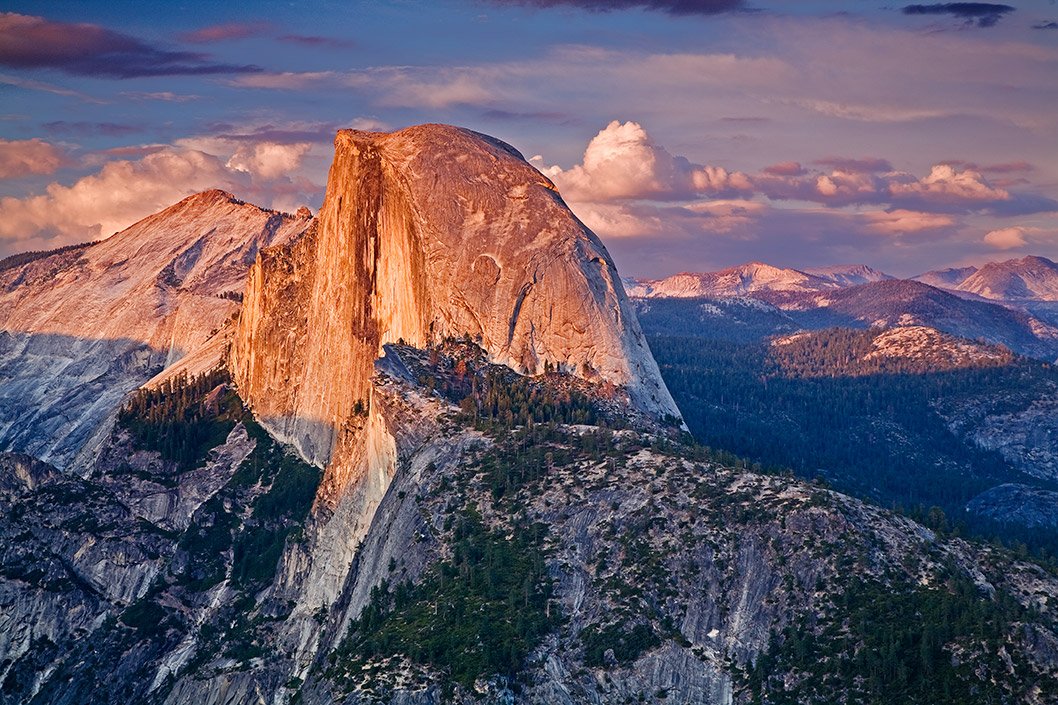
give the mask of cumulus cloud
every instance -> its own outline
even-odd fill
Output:
[[[50,174],[62,167],[67,161],[64,151],[56,146],[36,138],[28,140],[12,141],[0,138],[0,179],[18,178],[33,174]]]
[[[574,201],[610,201],[626,199],[653,199],[660,200],[685,199],[698,194],[734,195],[751,189],[749,178],[738,172],[730,172],[720,167],[695,165],[683,157],[673,155],[656,143],[637,122],[622,123],[615,120],[593,138],[585,150],[582,163],[565,170],[558,166],[546,167],[543,172],[552,179],[567,198]]]
[[[18,69],[35,68],[52,68],[71,74],[120,78],[153,76],[249,73],[261,71],[257,66],[219,63],[200,53],[170,50],[153,46],[138,38],[93,24],[63,22],[9,12],[0,14],[0,65]]]
[[[572,7],[597,12],[605,12],[630,9],[640,9],[664,12],[673,15],[712,15],[744,9],[746,5],[744,0],[488,0],[494,5],[513,5],[545,9],[559,7]]]
[[[260,142],[240,145],[234,154],[227,160],[226,166],[240,172],[252,174],[264,179],[271,179],[294,172],[300,167],[302,159],[312,146],[310,143],[304,142],[289,144],[282,144],[274,142]]]
[[[725,265],[761,258],[792,261],[795,266],[822,262],[865,261],[885,267],[905,261],[913,247],[916,268],[926,261],[939,264],[949,260],[953,249],[1017,246],[1013,234],[992,235],[984,242],[967,228],[981,215],[1001,216],[1014,211],[1058,210],[1058,204],[993,183],[985,176],[984,168],[964,161],[935,164],[924,175],[900,171],[888,160],[880,157],[828,156],[806,162],[776,162],[756,172],[734,172],[672,154],[637,122],[612,121],[591,139],[580,162],[570,168],[552,166],[540,155],[531,160],[554,181],[574,212],[607,242],[619,265],[632,275],[662,275],[683,270],[708,268],[711,261]],[[995,173],[1031,171],[1026,163],[995,164]],[[1030,242],[1046,240],[1021,227],[1014,233]]]
[[[925,177],[895,170],[887,159],[831,156],[815,160],[813,164],[831,167],[826,171],[808,169],[796,161],[769,165],[754,175],[730,170],[720,166],[697,164],[673,154],[655,141],[639,123],[613,121],[588,143],[581,163],[566,170],[559,166],[542,167],[542,172],[553,180],[570,203],[608,203],[631,200],[688,200],[705,196],[743,199],[754,196],[775,201],[806,201],[836,208],[852,206],[882,206],[889,212],[903,215],[899,222],[889,217],[872,222],[876,229],[884,227],[912,229],[912,214],[974,213],[1023,214],[1058,210],[1058,203],[1041,195],[1014,192],[990,181],[980,171],[953,163],[935,164]],[[999,170],[1024,168],[1022,164],[998,165]],[[949,223],[939,216],[932,221],[938,227]],[[920,214],[918,222],[925,223]]]
[[[149,214],[155,212],[192,193],[214,187],[238,191],[243,183],[214,156],[192,150],[166,149],[133,161],[120,160],[107,163],[98,173],[86,176],[69,186],[53,183],[41,194],[22,199],[8,197],[0,199],[0,238],[11,241],[47,242],[55,245],[108,236]]]
[[[317,205],[322,192],[327,159],[335,127],[318,123],[260,124],[240,128],[217,124],[213,134],[181,139],[169,145],[141,145],[84,154],[81,166],[96,165],[97,171],[70,184],[52,183],[39,193],[24,198],[0,197],[0,256],[14,251],[45,248],[106,237],[192,193],[212,188],[225,189],[252,203],[290,212],[304,204]],[[7,150],[0,144],[0,167]],[[359,126],[375,125],[369,121],[353,121]]]
[[[986,203],[1008,201],[1012,198],[1010,192],[993,186],[979,172],[968,169],[960,171],[950,164],[937,164],[932,167],[929,175],[921,179],[905,183],[896,182],[889,185],[889,190],[895,198],[908,197],[936,204]]]

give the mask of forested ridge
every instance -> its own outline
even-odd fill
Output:
[[[948,527],[982,537],[1001,537],[1053,556],[1058,550],[1058,536],[968,516],[964,507],[970,499],[996,484],[1022,481],[1047,488],[1054,484],[1024,474],[996,452],[984,449],[949,430],[937,407],[971,399],[987,399],[995,412],[1016,409],[1046,385],[1058,384],[1058,371],[1050,364],[1015,356],[993,346],[998,357],[939,371],[930,357],[864,359],[876,331],[836,329],[817,331],[782,346],[767,339],[739,342],[667,335],[649,335],[649,341],[666,382],[696,439],[709,447],[730,451],[782,473],[786,468],[807,479],[823,475],[835,488],[923,518],[933,505],[944,511]]]

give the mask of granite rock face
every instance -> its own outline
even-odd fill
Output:
[[[658,416],[680,416],[658,372],[611,259],[598,238],[572,215],[549,181],[506,144],[471,131],[443,125],[423,125],[392,133],[340,131],[317,232],[288,248],[264,252],[250,274],[231,363],[240,391],[258,416],[279,437],[294,443],[306,459],[321,465],[342,454],[349,420],[357,403],[368,403],[373,365],[383,344],[402,341],[421,347],[441,339],[470,337],[496,361],[524,373],[538,373],[551,365],[589,379],[626,387],[634,406]]]
[[[207,368],[218,363],[222,345],[204,345],[237,310],[247,272],[261,248],[286,242],[306,229],[312,218],[291,216],[245,204],[224,192],[215,190],[196,194],[105,240],[79,248],[67,249],[0,272],[0,435],[0,449],[25,452],[64,469],[84,469],[99,442],[103,440],[123,396],[192,351],[207,348],[214,352],[197,362]]]

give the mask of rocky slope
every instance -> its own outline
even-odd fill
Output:
[[[873,283],[821,292],[759,290],[740,297],[690,298],[672,297],[640,298],[633,300],[641,323],[648,335],[682,336],[748,342],[775,335],[837,327],[853,328],[918,326],[932,328],[953,336],[1003,345],[1018,353],[1049,361],[1058,358],[1058,327],[1033,314],[981,299],[970,299],[912,280],[883,280]]]
[[[399,703],[711,703],[868,701],[894,696],[907,703],[1049,703],[1058,691],[1057,577],[996,549],[968,544],[823,488],[722,464],[678,440],[596,386],[558,373],[529,379],[492,364],[470,344],[449,344],[429,350],[389,345],[373,376],[375,403],[395,441],[397,468],[334,600],[319,603],[303,560],[314,551],[319,509],[306,513],[318,475],[279,449],[222,385],[151,397],[142,418],[124,416],[95,480],[68,479],[26,458],[0,461],[2,535],[34,537],[28,543],[6,542],[0,586],[10,636],[0,672],[1,703]],[[158,410],[188,404],[203,410],[199,422],[231,429],[218,448],[179,469],[145,442]],[[197,501],[189,520],[134,501],[151,484],[185,486],[207,462],[224,481]],[[130,475],[118,457],[138,457],[135,486],[108,480]],[[54,568],[32,572],[31,555],[54,557]],[[309,655],[301,647],[309,635],[319,646]]]
[[[311,217],[286,215],[245,204],[220,191],[208,191],[190,197],[105,240],[43,256],[2,270],[0,279],[0,448],[25,452],[64,468],[87,466],[84,451],[93,449],[105,434],[122,396],[203,344],[236,312],[248,269],[261,248],[289,241],[307,228]],[[202,370],[216,364],[218,357],[199,361]]]

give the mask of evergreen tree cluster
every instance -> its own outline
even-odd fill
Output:
[[[837,595],[832,615],[824,617],[821,624],[798,623],[775,635],[766,653],[761,655],[748,673],[747,686],[753,703],[823,704],[841,701],[877,705],[900,703],[908,705],[1014,705],[1021,697],[997,685],[1007,679],[990,677],[1014,668],[1016,672],[1030,673],[1026,664],[1004,663],[1004,655],[1016,651],[1004,649],[1012,624],[1035,618],[1006,593],[984,594],[971,580],[952,571],[946,583],[932,587],[910,586],[855,578]],[[1057,692],[1058,680],[1052,677],[1038,684],[1042,692]],[[782,679],[771,677],[773,673],[793,674]]]
[[[242,404],[236,395],[223,393],[230,380],[226,370],[218,369],[192,377],[182,375],[176,376],[155,388],[144,388],[136,391],[118,414],[118,424],[129,431],[138,447],[159,452],[165,460],[172,461],[180,472],[202,464],[209,450],[221,444],[243,414]]]
[[[937,349],[916,350],[914,355],[876,355],[875,340],[880,335],[877,329],[833,328],[797,335],[770,346],[767,352],[767,374],[774,377],[779,376],[800,379],[815,377],[841,377],[875,375],[917,375],[958,370],[980,370],[1011,365],[1017,358],[1006,348],[979,341],[973,344],[978,351],[987,354],[973,355],[968,351],[958,352],[957,339],[941,334],[942,338],[949,341],[953,352]]]
[[[364,662],[400,654],[414,662],[440,670],[452,681],[469,689],[478,678],[500,675],[514,682],[529,653],[544,635],[557,626],[558,609],[550,605],[552,589],[541,546],[546,529],[540,525],[517,525],[509,537],[502,531],[487,528],[476,510],[471,506],[457,518],[452,531],[452,558],[434,565],[417,583],[401,582],[392,587],[387,581],[373,589],[369,603],[351,627],[345,641],[331,657],[332,673],[339,681],[348,681]]]

